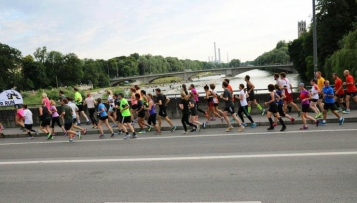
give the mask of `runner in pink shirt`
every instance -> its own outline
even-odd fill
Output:
[[[50,109],[51,104],[50,106],[50,100],[48,98],[46,93],[42,93],[42,99],[43,97],[42,102],[44,102],[46,107],[48,108],[46,109]]]
[[[196,90],[194,85],[192,84],[191,83],[189,90],[191,90],[192,94],[193,92],[195,103],[196,101],[197,111],[203,113],[207,118],[208,116],[207,112],[206,112],[199,108],[199,98],[198,98],[199,96],[197,91]]]

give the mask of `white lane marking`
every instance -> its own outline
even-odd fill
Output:
[[[189,138],[214,137],[232,136],[261,135],[282,134],[288,134],[292,133],[301,134],[309,134],[313,137],[313,133],[332,132],[345,132],[356,131],[356,129],[333,129],[329,130],[316,130],[300,131],[302,130],[296,131],[291,131],[279,132],[281,131],[265,132],[246,133],[244,132],[231,134],[208,134],[186,135],[175,136],[177,135],[168,136],[146,137],[140,138],[135,139],[137,140],[143,140],[164,139],[168,139]],[[38,142],[26,141],[28,142],[12,143],[0,143],[0,146],[18,145],[37,144],[49,144],[64,143],[68,143],[68,141],[53,141],[49,140],[49,141]],[[128,141],[121,138],[109,138],[107,139],[99,139],[79,140],[75,140],[76,143],[87,142],[97,142]],[[21,138],[16,138],[19,139]],[[24,140],[25,141],[25,137]]]
[[[236,159],[259,158],[270,158],[293,157],[301,157],[324,156],[330,156],[353,155],[357,155],[357,151],[350,151],[348,152],[327,152],[305,153],[297,153],[275,154],[262,154],[240,155],[233,155],[211,156],[205,156],[183,157],[168,157],[146,158],[130,158],[108,159],[87,159],[65,160],[44,160],[22,161],[8,161],[0,162],[0,165],[8,165],[31,164],[48,164],[71,163],[87,163],[120,162],[146,162],[169,161],[180,161],[203,160],[227,159]]]
[[[263,203],[260,201],[240,201],[238,202],[104,202],[107,203]]]

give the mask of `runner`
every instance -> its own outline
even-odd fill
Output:
[[[89,94],[88,92],[87,97],[84,101],[83,105],[87,105],[88,113],[89,111],[89,116],[91,120],[92,124],[92,128],[97,128],[98,124],[97,121],[94,116],[95,110],[96,101],[92,96],[90,92]]]
[[[63,94],[65,93],[61,90],[59,90],[59,93],[60,97],[58,101],[59,102],[61,103],[61,108],[59,110],[58,108],[58,113],[61,115],[62,113],[62,108],[63,104],[62,106],[63,103],[61,101],[63,100],[61,99],[68,98]],[[60,116],[63,124],[64,124],[64,118],[62,116]]]
[[[82,137],[80,133],[76,133],[76,132],[72,130],[73,122],[73,114],[75,114],[75,112],[73,112],[72,108],[68,105],[69,101],[68,102],[67,98],[63,98],[61,101],[62,106],[62,110],[61,117],[63,118],[64,122],[64,128],[66,131],[69,138],[69,142],[73,142],[73,138],[76,134],[79,138],[80,139],[82,139]]]
[[[267,117],[269,121],[270,125],[270,127],[266,130],[274,130],[273,121],[271,117],[273,115],[277,118],[282,126],[282,129],[279,131],[284,131],[286,130],[286,126],[284,122],[280,116],[278,110],[276,103],[275,95],[274,91],[275,87],[273,84],[269,84],[268,87],[269,92],[270,92],[269,98],[270,100],[268,102],[264,102],[264,105],[269,106],[269,109],[267,113]]]
[[[131,115],[131,121],[133,125],[134,121],[137,121],[133,118],[135,118],[134,115],[136,114],[137,104],[138,100],[137,102],[135,95],[136,93],[136,89],[134,88],[130,88],[131,94],[131,110],[130,108]]]
[[[276,84],[275,87],[275,92],[276,102],[278,109],[279,115],[282,117],[288,118],[293,124],[295,120],[295,119],[286,113],[284,111],[283,107],[284,103],[284,99],[286,98],[284,91],[280,89],[279,85]],[[278,120],[277,117],[274,117],[274,122],[273,126],[276,127],[277,125]]]
[[[124,94],[119,92],[118,97],[120,99],[120,103],[119,107],[121,114],[121,120],[119,124],[122,127],[120,127],[125,134],[124,140],[131,138],[137,138],[137,136],[133,127],[131,124],[131,118],[130,107],[128,101],[124,98]],[[127,132],[127,127],[129,128],[132,133],[132,135],[131,137],[128,131]]]
[[[308,128],[306,119],[312,120],[316,125],[317,128],[319,124],[319,121],[308,115],[308,111],[310,107],[310,101],[312,98],[311,93],[305,89],[304,84],[305,83],[300,83],[299,86],[300,91],[300,95],[298,99],[299,100],[301,101],[302,109],[302,114],[301,119],[302,117],[303,127],[299,129],[302,130],[307,130]]]
[[[315,119],[322,117],[322,114],[317,106],[317,104],[319,97],[319,88],[316,83],[317,83],[317,81],[316,79],[312,79],[310,82],[311,86],[312,86],[310,91],[312,96],[312,98],[310,104],[310,108],[314,111],[316,115],[315,114]]]
[[[254,91],[255,87],[253,83],[250,81],[250,77],[251,76],[247,75],[245,76],[245,80],[247,84],[247,89],[248,99],[247,97],[248,103],[248,112],[246,113],[250,114],[251,110],[252,103],[260,110],[262,115],[266,114],[265,113],[265,109],[262,108],[260,104],[258,104],[255,97],[255,93]]]
[[[187,96],[183,91],[181,94],[181,100],[179,104],[179,108],[181,109],[182,113],[182,115],[181,122],[184,128],[184,130],[183,134],[187,134],[187,125],[191,126],[194,128],[190,131],[192,132],[196,130],[196,126],[189,122],[189,118],[191,113],[189,106],[189,101]],[[200,127],[199,130],[200,132]]]
[[[196,102],[198,112],[200,112],[205,115],[206,118],[208,118],[208,113],[199,108],[199,95],[196,89],[195,88],[194,84],[191,84],[189,90],[193,93],[195,102]]]
[[[190,121],[193,125],[194,123],[194,128],[189,132],[193,132],[197,131],[198,128],[199,132],[201,130],[201,126],[205,125],[198,120],[198,116],[197,105],[195,100],[194,98],[195,96],[191,91],[187,97],[189,102],[188,105],[191,113],[190,117]]]
[[[215,120],[215,116],[219,117],[217,118],[222,118],[222,117],[216,110],[215,104],[213,100],[216,98],[210,90],[207,84],[206,86],[205,84],[204,89],[205,93],[206,91],[206,96],[204,98],[207,100],[208,104],[208,108],[207,113],[208,117],[207,118],[207,122],[208,122],[213,119],[210,119],[211,113],[214,115],[213,120]],[[205,126],[205,123],[204,124]]]
[[[276,85],[278,85],[279,89],[282,90],[283,90],[283,88],[279,73],[275,73],[274,76],[274,80],[276,81]],[[289,114],[291,111],[292,107],[288,105],[287,107]],[[275,117],[275,125],[277,121],[277,120]],[[284,112],[284,114],[286,113],[288,112]],[[285,96],[285,93],[284,94]],[[285,97],[286,99],[286,96]],[[283,102],[284,104],[284,101]]]
[[[56,104],[56,102],[54,100],[50,100],[50,110],[52,113],[51,131],[51,135],[54,136],[55,136],[55,132],[54,127],[56,123],[57,123],[57,124],[62,130],[64,135],[66,135],[66,132],[62,124],[61,124],[59,115],[57,111]]]
[[[140,128],[139,134],[143,134],[147,132],[144,130],[144,126],[147,126],[149,131],[151,130],[151,126],[146,123],[145,120],[145,116],[146,108],[142,100],[140,100],[140,95],[141,94],[137,93],[135,95],[137,102],[138,100],[136,112],[138,116],[138,124]]]
[[[73,119],[72,131],[73,129],[77,129],[79,130],[78,134],[80,138],[81,137],[81,133],[82,131],[84,135],[86,135],[87,129],[83,128],[80,127],[76,125],[77,123],[77,113],[79,110],[78,106],[77,105],[73,103],[73,99],[71,98],[67,98],[68,102],[67,104],[70,108],[71,106],[72,112],[72,121]]]
[[[24,123],[26,131],[26,132],[28,135],[29,136],[28,139],[33,139],[33,137],[31,133],[31,132],[35,132],[38,137],[38,131],[32,129],[33,123],[33,115],[31,111],[27,108],[27,105],[22,105],[22,107],[24,110],[24,119],[25,119]]]
[[[4,130],[4,127],[0,121],[0,137],[1,135],[3,139],[5,135],[4,134],[2,131]]]
[[[170,124],[171,128],[171,132],[173,132],[176,130],[176,126],[173,125],[172,121],[168,118],[166,110],[167,105],[170,101],[170,99],[161,93],[161,89],[157,88],[156,91],[157,99],[157,103],[155,104],[159,106],[159,111],[158,122],[159,128],[161,131],[162,118],[163,118]]]
[[[223,123],[224,119],[224,117],[222,115],[223,115],[223,111],[222,111],[218,108],[219,104],[219,95],[218,95],[216,90],[215,92],[215,84],[210,84],[210,87],[213,98],[214,105],[215,107],[215,111],[221,115],[220,118],[222,123]]]
[[[244,84],[240,84],[239,87],[240,92],[239,95],[237,95],[234,97],[240,101],[240,107],[238,111],[238,115],[242,121],[242,125],[245,127],[248,125],[244,122],[243,113],[244,113],[251,123],[251,128],[255,128],[257,125],[253,120],[247,108],[249,109],[247,99],[247,95],[244,90]]]
[[[324,86],[324,83],[325,79],[321,76],[321,72],[319,71],[317,71],[315,75],[316,75],[317,81],[317,85],[319,89],[319,94],[318,105],[320,109],[320,111],[324,111],[324,106],[323,102],[324,98],[323,97],[322,90]]]
[[[25,130],[24,119],[24,112],[23,108],[18,108],[16,111],[16,113],[15,120],[17,124],[21,126],[21,130]]]
[[[346,110],[342,112],[345,114],[349,114],[350,112],[350,99],[352,98],[354,102],[357,102],[357,89],[355,85],[355,82],[353,77],[348,70],[345,70],[344,73],[345,79],[346,77],[346,82],[342,83],[345,85],[346,85]]]
[[[335,104],[337,107],[339,112],[343,111],[341,107],[340,106],[341,103],[345,108],[346,110],[346,103],[344,101],[345,92],[343,87],[343,83],[341,79],[338,77],[336,73],[333,73],[332,76],[335,81],[334,83],[335,89],[335,95],[334,100],[335,98]]]
[[[65,93],[61,90],[59,90],[60,99],[59,100],[61,103],[62,99],[68,98],[63,94]]]
[[[153,100],[153,95],[150,93],[148,94],[149,106],[147,110],[149,114],[148,123],[150,126],[154,126],[157,135],[161,135],[161,132],[156,122],[156,115],[155,104]]]
[[[99,120],[98,127],[100,131],[101,134],[100,134],[99,138],[103,138],[104,136],[104,134],[102,126],[103,122],[105,124],[111,133],[111,137],[115,136],[113,130],[109,124],[108,119],[108,115],[107,110],[105,106],[102,102],[102,99],[100,98],[97,99],[98,104],[98,108],[97,112],[99,116]]]
[[[50,102],[49,98],[48,98],[46,93],[42,93],[42,99],[43,97],[42,102],[44,102],[46,107],[48,108],[46,109],[50,109]]]
[[[330,110],[339,120],[339,125],[342,125],[344,121],[344,118],[340,117],[341,116],[337,113],[336,113],[334,105],[334,91],[331,86],[330,88],[329,81],[327,80],[325,80],[323,90],[322,88],[323,94],[324,104],[323,119],[322,123],[320,125],[326,126],[327,111]]]
[[[141,101],[143,102],[145,113],[145,115],[149,116],[149,114],[147,110],[147,109],[149,105],[149,100],[147,94],[146,96],[146,92],[145,90],[141,90],[140,93]],[[149,131],[152,129],[148,130],[150,129],[147,130]],[[151,129],[151,126],[150,127]]]
[[[232,131],[233,127],[227,115],[230,113],[233,119],[237,122],[240,127],[239,126],[238,132],[239,132],[243,131],[244,127],[239,119],[236,115],[235,111],[234,110],[234,104],[232,100],[232,97],[231,90],[227,88],[229,84],[227,82],[223,82],[222,85],[223,90],[224,88],[224,93],[220,95],[220,98],[224,100],[225,102],[225,107],[223,115],[228,125],[228,127],[226,130],[226,132]]]
[[[116,115],[114,113],[115,109],[114,108],[114,102],[116,98],[116,97],[111,90],[107,90],[106,92],[108,95],[107,99],[107,103],[109,106],[108,112],[107,113],[108,119],[110,119],[113,123],[112,127],[117,127],[117,125],[115,121],[116,119]]]
[[[39,114],[41,123],[40,126],[40,130],[46,134],[47,135],[47,139],[54,139],[54,138],[51,134],[50,128],[51,118],[51,114],[50,110],[46,107],[46,105],[45,101],[42,101],[42,105],[39,109]]]
[[[89,119],[88,118],[84,111],[83,106],[83,99],[81,94],[79,93],[77,88],[74,88],[75,94],[75,103],[78,108],[78,112],[76,112],[77,124],[79,127],[81,123],[80,119],[80,115],[81,115],[85,118],[87,123],[86,124],[86,125],[90,125]]]
[[[286,77],[286,73],[285,72],[281,72],[280,75],[281,79],[281,83],[283,90],[284,88],[286,98],[284,100],[284,104],[285,112],[287,112],[287,105],[290,105],[295,108],[298,112],[298,118],[301,114],[301,111],[297,105],[293,102],[292,93],[292,86],[290,82]]]
[[[187,96],[188,94],[188,93],[187,89],[186,84],[182,84],[182,92],[184,92]]]

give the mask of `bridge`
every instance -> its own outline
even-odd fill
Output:
[[[208,69],[192,71],[180,72],[174,72],[162,74],[148,75],[129,77],[120,78],[116,78],[110,79],[110,85],[113,86],[117,85],[122,82],[127,81],[134,80],[138,80],[146,84],[150,83],[154,80],[163,77],[173,76],[180,77],[184,80],[186,81],[190,79],[200,73],[207,72],[209,72],[214,73],[218,75],[235,76],[242,73],[252,70],[257,69],[279,72],[283,71],[288,72],[295,72],[295,68],[294,70],[292,63],[287,65],[277,65],[263,66],[241,67],[230,68],[212,69]]]

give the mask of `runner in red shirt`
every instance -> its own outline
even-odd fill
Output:
[[[223,81],[228,83],[227,90],[228,88],[231,93],[232,95],[232,100],[234,103],[233,89],[229,83],[229,79],[223,79],[225,80]]]
[[[344,101],[345,92],[343,87],[343,83],[341,79],[338,77],[336,73],[333,73],[332,76],[335,81],[334,83],[335,89],[335,103],[338,108],[339,113],[340,112],[342,111],[342,107],[341,109],[340,104],[343,104],[346,109],[346,103]]]
[[[342,112],[345,114],[351,113],[350,112],[350,98],[353,98],[353,101],[356,102],[357,102],[357,90],[355,84],[354,78],[353,77],[348,70],[346,70],[344,71],[344,75],[346,78],[346,82],[342,83],[345,85],[346,85],[346,110]]]

